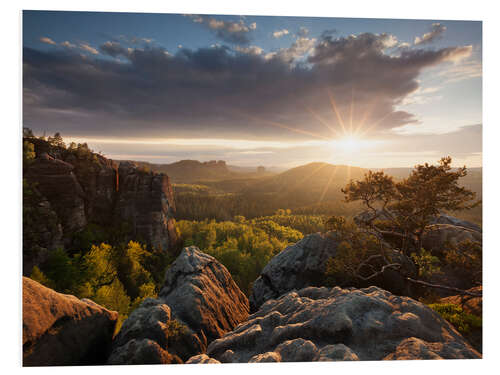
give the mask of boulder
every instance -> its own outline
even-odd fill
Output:
[[[172,308],[172,312],[175,318],[183,322],[199,335],[201,341],[206,343],[220,337],[225,333],[247,318],[249,311],[248,300],[235,283],[227,269],[213,257],[202,252],[197,248],[193,246],[184,249],[176,260],[166,272],[164,285],[159,295],[162,300]]]
[[[205,354],[200,354],[190,358],[186,363],[187,364],[220,364],[220,362],[214,359],[209,357]]]
[[[445,214],[441,214],[433,219],[429,224],[447,224],[462,227],[476,231],[482,232],[482,228],[478,225],[468,221],[459,219],[455,217]],[[370,220],[374,215],[373,211],[366,210],[356,215],[353,219],[357,225],[361,225],[366,222]],[[378,220],[390,220],[390,217],[380,210],[377,210]]]
[[[113,350],[107,363],[112,364],[140,364],[141,358],[148,360],[142,364],[178,363],[178,361],[186,360],[195,353],[200,353],[206,349],[206,344],[202,344],[198,337],[191,329],[172,318],[171,309],[161,299],[146,298],[138,308],[134,310],[123,324],[118,334],[113,341]],[[143,356],[143,351],[148,356]]]
[[[482,232],[482,228],[478,225],[468,221],[459,219],[449,215],[443,214],[439,216],[438,217],[430,223],[435,224],[447,224],[466,228],[474,231],[481,232]]]
[[[482,233],[462,226],[458,226],[447,224],[434,224],[426,227],[426,228],[422,236],[422,243],[423,247],[438,256],[443,256],[447,245],[448,244],[455,246],[462,241],[469,240],[473,242],[482,243]]]
[[[260,309],[232,331],[208,345],[207,356],[222,362],[230,362],[301,361],[377,360],[392,359],[440,359],[481,358],[481,354],[471,347],[457,331],[445,320],[427,306],[410,298],[397,296],[377,287],[359,289],[323,288],[310,287],[290,292],[277,299],[270,300],[263,304]]]
[[[267,300],[276,298],[290,291],[310,286],[324,286],[327,261],[335,257],[338,246],[341,242],[341,238],[334,230],[323,234],[317,233],[306,236],[295,244],[289,246],[277,255],[266,265],[253,285],[250,301],[251,312],[255,311]],[[373,284],[381,286],[398,294],[409,294],[405,276],[415,277],[416,269],[412,261],[405,255],[397,251],[392,251],[390,256],[392,261],[402,265],[401,269],[397,271],[388,268],[381,276],[369,281],[366,286]],[[376,269],[380,269],[382,265],[372,264]]]
[[[267,300],[279,297],[281,295],[294,289],[301,289],[307,286],[318,286],[324,281],[323,277],[328,259],[335,256],[339,240],[327,234],[316,233],[306,236],[298,242],[286,248],[270,260],[254,283],[252,289],[250,300],[251,311],[255,311]]]
[[[58,293],[28,278],[23,277],[23,366],[83,365],[96,365],[105,363],[110,348],[115,327],[118,317],[118,313],[109,310],[89,300],[81,300],[74,296]]]
[[[132,339],[124,345],[117,348],[112,352],[108,360],[108,364],[113,365],[129,365],[152,364],[176,364],[183,363],[181,359],[175,355],[171,354],[154,341],[149,339],[144,339],[140,340]]]
[[[248,300],[235,283],[226,268],[214,258],[201,252],[195,247],[189,247],[184,249],[176,260],[166,272],[164,285],[157,299],[148,298],[135,310],[130,314],[113,343],[113,350],[109,360],[109,364],[119,364],[136,363],[143,355],[134,351],[155,352],[154,356],[148,354],[149,361],[155,360],[159,363],[172,363],[163,361],[169,361],[173,359],[199,361],[190,357],[204,353],[209,343],[231,330],[248,317]]]

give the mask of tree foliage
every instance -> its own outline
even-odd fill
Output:
[[[352,181],[341,191],[345,194],[345,202],[361,201],[371,214],[365,224],[382,235],[391,235],[402,239],[401,249],[406,253],[413,244],[419,253],[421,246],[421,239],[426,226],[443,211],[456,211],[470,209],[476,206],[479,202],[471,203],[475,198],[475,193],[459,184],[459,179],[467,175],[467,170],[465,166],[453,171],[451,165],[452,157],[445,157],[440,160],[438,165],[431,165],[427,164],[415,166],[409,177],[398,182],[394,182],[393,178],[384,174],[384,172],[375,172],[369,171],[361,181]],[[377,225],[377,219],[381,219],[393,229],[388,231],[384,228]]]

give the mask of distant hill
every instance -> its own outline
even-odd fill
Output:
[[[243,167],[227,165],[225,161],[221,160],[214,160],[205,162],[201,162],[196,160],[182,160],[169,164],[156,164],[140,161],[131,161],[136,164],[157,173],[164,173],[168,175],[173,183],[182,184],[210,182],[214,182],[224,180],[252,179],[272,175],[273,173],[264,168],[252,167]]]
[[[315,192],[327,190],[334,188],[338,190],[340,187],[344,187],[349,180],[362,178],[368,170],[363,168],[340,165],[333,165],[328,163],[316,162],[308,164],[290,169],[277,175],[263,178],[248,188],[255,191],[276,192],[290,192],[294,191]]]

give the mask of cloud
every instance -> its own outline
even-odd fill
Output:
[[[305,27],[300,27],[298,32],[297,33],[298,36],[301,37],[305,37],[309,34],[309,30]]]
[[[278,30],[273,32],[273,34],[272,34],[274,38],[280,38],[285,35],[289,34],[289,31],[286,29],[281,29],[283,30]]]
[[[99,47],[99,49],[103,54],[111,56],[111,57],[126,56],[129,54],[129,49],[123,47],[120,43],[111,41],[107,41]]]
[[[309,53],[313,51],[316,40],[317,39],[313,38],[312,39],[300,37],[295,40],[290,47],[286,48],[282,48],[275,52],[271,52],[265,55],[267,59],[276,58],[281,60],[288,64],[292,64],[298,60],[309,54]]]
[[[434,41],[442,37],[443,33],[445,32],[447,28],[443,25],[439,23],[433,23],[431,26],[431,31],[421,36],[421,37],[417,36],[414,41],[414,44],[417,45],[432,43]]]
[[[100,54],[99,53],[99,51],[92,47],[87,43],[84,42],[79,44],[80,49],[81,49],[94,55]]]
[[[48,37],[40,37],[40,42],[52,45],[57,45],[57,43],[50,38]]]
[[[248,24],[241,18],[238,22],[234,21],[228,21],[217,19],[213,17],[194,15],[188,15],[194,23],[198,23],[203,25],[216,35],[217,38],[228,43],[237,44],[246,44],[250,43],[250,38],[248,34],[252,31],[256,30],[257,26],[255,22]]]
[[[76,45],[71,43],[68,41],[63,41],[65,42],[61,42],[60,45],[67,48],[76,48]]]
[[[261,55],[263,53],[263,49],[261,47],[257,46],[252,46],[246,47],[236,46],[235,49],[236,51],[247,54]]]
[[[215,46],[211,48],[190,49],[185,47],[172,54],[157,45],[125,50],[121,44],[105,43],[98,48],[104,54],[124,57],[120,61],[105,59],[92,55],[83,57],[71,49],[43,51],[24,47],[23,60],[24,105],[23,110],[25,126],[68,134],[82,133],[112,136],[152,136],[197,138],[230,137],[297,139],[329,139],[351,121],[350,114],[353,107],[352,124],[372,128],[373,133],[418,122],[412,113],[397,109],[403,100],[419,88],[418,77],[423,70],[463,60],[472,53],[470,46],[451,47],[433,50],[405,49],[397,55],[386,53],[387,46],[393,44],[389,34],[363,34],[334,38],[330,35],[318,40],[298,37],[289,47],[265,54],[258,46],[238,47]]]

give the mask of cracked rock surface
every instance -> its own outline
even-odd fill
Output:
[[[240,290],[225,267],[214,258],[202,252],[197,247],[186,247],[166,272],[164,285],[157,299],[148,298],[129,316],[113,343],[113,350],[108,363],[113,364],[152,363],[178,363],[178,358],[184,362],[191,357],[205,352],[208,344],[234,328],[248,317],[249,308],[247,298]]]
[[[290,292],[277,299],[267,301],[260,309],[232,331],[208,345],[207,355],[221,362],[259,362],[304,361],[383,360],[406,359],[440,359],[481,358],[481,354],[471,347],[459,333],[446,321],[425,305],[410,298],[397,296],[377,287],[358,289],[324,288],[309,287],[301,290]]]

